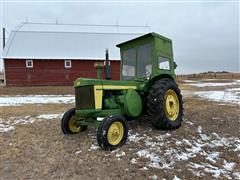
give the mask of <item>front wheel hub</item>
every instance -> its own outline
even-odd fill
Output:
[[[76,133],[80,132],[80,127],[76,125],[76,120],[73,116],[69,121],[69,128],[72,132]]]
[[[123,125],[119,122],[117,121],[113,123],[112,123],[110,127],[109,128],[107,135],[108,140],[111,145],[115,145],[119,144],[123,137],[124,131]]]

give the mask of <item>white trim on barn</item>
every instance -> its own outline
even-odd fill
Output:
[[[67,68],[71,68],[72,66],[71,60],[65,60],[64,63],[64,67]]]
[[[33,60],[28,60],[30,59],[26,60],[26,68],[33,68]]]

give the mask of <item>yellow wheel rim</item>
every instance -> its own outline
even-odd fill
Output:
[[[177,94],[171,89],[170,89],[166,92],[165,97],[165,113],[169,120],[174,121],[177,119],[179,112],[179,100]]]
[[[123,137],[124,133],[124,128],[121,122],[115,121],[117,122],[112,123],[108,130],[107,136],[109,144],[114,145],[116,145],[120,143]]]
[[[76,121],[74,117],[72,117],[69,121],[69,127],[70,131],[74,132],[72,133],[76,133],[80,132],[80,128],[82,127],[78,126],[80,127],[76,126]]]

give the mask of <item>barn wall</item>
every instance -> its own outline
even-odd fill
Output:
[[[97,61],[89,60],[72,60],[72,68],[64,68],[64,60],[33,60],[33,68],[26,68],[26,59],[4,59],[5,66],[6,80],[6,86],[24,86],[47,85],[73,85],[73,82],[79,77],[97,78],[97,72],[93,64]],[[119,73],[120,69],[120,61],[111,61],[112,72],[112,76],[114,80],[118,80],[120,77]]]

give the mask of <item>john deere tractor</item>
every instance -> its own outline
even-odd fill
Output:
[[[99,79],[79,78],[74,82],[75,92],[75,107],[67,111],[63,116],[61,122],[61,127],[64,134],[72,134],[81,132],[87,129],[87,127],[94,127],[98,128],[97,133],[97,141],[100,147],[105,150],[112,150],[120,147],[126,143],[128,135],[128,121],[133,119],[137,120],[139,116],[148,115],[149,119],[154,127],[158,129],[167,129],[169,130],[178,128],[181,124],[183,117],[183,107],[182,96],[179,88],[175,81],[175,70],[177,66],[173,58],[172,41],[165,37],[155,33],[150,33],[117,45],[120,49],[121,57],[121,80],[111,80],[108,53],[106,53],[106,60],[104,64],[105,75],[105,79]]]

